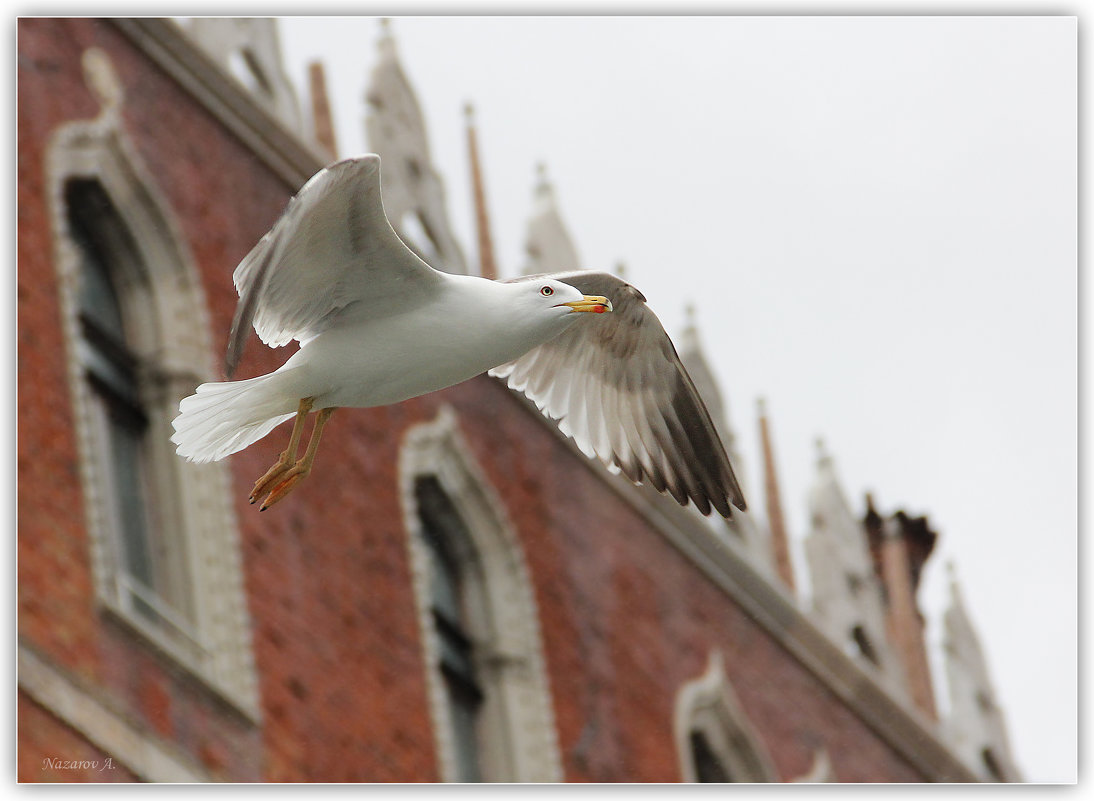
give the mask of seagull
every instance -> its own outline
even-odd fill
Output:
[[[732,506],[745,511],[745,500],[712,420],[666,332],[638,289],[608,272],[581,271],[497,281],[436,271],[409,249],[390,225],[382,204],[379,156],[370,154],[334,163],[315,174],[290,201],[281,217],[239,264],[232,276],[239,298],[228,342],[224,373],[232,379],[252,327],[264,344],[275,349],[297,339],[301,346],[278,370],[251,379],[205,383],[181,402],[172,437],[179,455],[198,463],[222,459],[253,444],[288,419],[295,419],[286,450],[255,484],[249,499],[264,511],[284,498],[311,472],[323,430],[336,408],[381,406],[428,394],[488,371],[526,396],[587,454],[636,483],[646,482],[686,506],[690,500],[706,516],[714,509],[729,520]],[[306,418],[314,410],[316,417],[304,455],[297,459]]]

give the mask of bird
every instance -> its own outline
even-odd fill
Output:
[[[647,483],[684,505],[692,501],[705,516],[713,510],[731,520],[731,506],[744,511],[747,504],[711,417],[661,323],[637,288],[613,274],[589,270],[497,280],[442,272],[431,267],[404,243],[388,221],[382,201],[380,156],[367,154],[335,162],[314,174],[288,203],[278,220],[236,267],[232,277],[239,299],[230,330],[224,368],[227,381],[203,383],[180,403],[171,439],[179,455],[197,463],[221,460],[263,438],[285,421],[294,420],[287,448],[255,484],[248,500],[265,510],[284,499],[312,470],[323,431],[335,409],[376,407],[401,402],[489,373],[529,399],[588,455],[636,483]],[[298,340],[300,348],[272,373],[233,381],[252,327],[261,341],[274,349]],[[305,420],[314,411],[316,417],[304,455],[298,458]]]

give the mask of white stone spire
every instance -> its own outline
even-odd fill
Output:
[[[380,155],[382,162],[384,204],[389,218],[401,238],[431,266],[452,273],[467,273],[466,262],[452,232],[446,208],[443,181],[432,163],[424,118],[416,96],[399,61],[396,45],[388,20],[381,20],[381,37],[377,43],[377,59],[365,94],[366,106],[365,129],[369,149]]]
[[[842,489],[833,460],[825,448],[823,440],[817,439],[816,475],[808,497],[811,527],[804,544],[811,579],[813,610],[818,623],[845,652],[880,672],[888,687],[902,697],[906,695],[902,672],[888,644],[881,584],[874,567],[864,527],[852,512]]]
[[[547,177],[545,164],[540,163],[537,167],[537,183],[535,187],[532,213],[527,225],[525,241],[526,262],[522,272],[526,275],[577,270],[581,268],[576,249],[558,210],[553,186]]]
[[[1004,718],[988,674],[987,663],[977,633],[966,608],[952,562],[947,565],[950,579],[950,604],[944,615],[944,654],[950,711],[946,721],[946,733],[955,750],[973,771],[988,781],[1023,781],[1012,757]]]
[[[285,73],[276,19],[257,17],[234,18],[228,17],[198,17],[190,20],[185,27],[188,35],[216,60],[221,67],[246,87],[257,100],[289,130],[301,136],[307,136],[299,102],[292,83]]]

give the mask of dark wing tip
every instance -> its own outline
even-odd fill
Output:
[[[731,503],[742,511],[746,510],[745,499],[717,429],[698,391],[683,365],[673,349],[665,355],[678,368],[670,409],[678,429],[676,446],[692,477],[694,489],[691,493],[692,499],[703,514],[709,514],[710,504],[726,519],[732,519]]]

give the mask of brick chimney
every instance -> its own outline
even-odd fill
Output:
[[[326,86],[325,71],[321,62],[312,60],[309,64],[309,84],[313,123],[314,136],[315,140],[332,161],[337,159],[337,146],[330,104]]]
[[[467,124],[467,136],[475,216],[480,273],[482,277],[493,279],[498,277],[497,266],[495,261],[488,213],[486,208],[485,191],[478,149],[473,105],[468,102],[465,106],[465,113]]]
[[[867,511],[864,522],[875,567],[884,588],[886,604],[886,627],[891,646],[903,666],[910,697],[914,705],[934,721],[938,719],[924,636],[924,618],[918,607],[917,593],[923,568],[937,540],[937,534],[930,530],[926,517],[913,518],[900,511],[885,519],[875,510],[872,497],[866,494]]]

